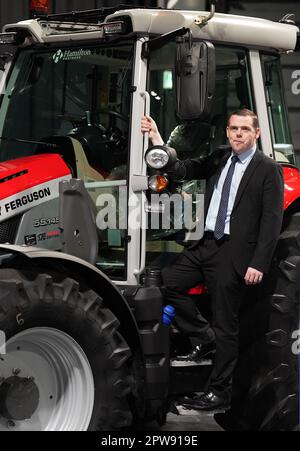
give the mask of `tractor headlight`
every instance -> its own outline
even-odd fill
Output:
[[[152,169],[159,170],[167,168],[169,166],[173,165],[176,160],[177,156],[175,150],[169,147],[165,146],[153,146],[147,150],[145,157],[146,162],[148,166]]]
[[[169,157],[167,152],[163,149],[161,148],[155,147],[153,148],[148,150],[145,157],[147,165],[151,168],[157,170],[162,169],[166,167],[169,161]]]

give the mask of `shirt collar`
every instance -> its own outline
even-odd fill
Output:
[[[253,146],[253,147],[239,155],[238,156],[239,160],[242,164],[246,164],[253,156],[256,151],[256,146]],[[231,156],[236,155],[233,151]]]

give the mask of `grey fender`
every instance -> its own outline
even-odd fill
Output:
[[[13,267],[17,269],[36,268],[43,271],[52,270],[83,283],[98,294],[104,299],[107,306],[119,320],[120,324],[119,330],[127,342],[133,352],[141,349],[141,342],[137,324],[132,312],[126,300],[112,281],[101,271],[89,263],[79,258],[64,253],[51,251],[31,246],[19,246],[6,244],[0,246],[0,267]]]

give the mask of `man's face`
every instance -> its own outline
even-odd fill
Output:
[[[260,129],[253,126],[253,120],[251,116],[242,116],[234,115],[230,117],[229,124],[226,129],[227,133],[227,137],[232,148],[235,153],[240,154],[248,150],[252,147],[256,145],[256,142],[260,135]]]

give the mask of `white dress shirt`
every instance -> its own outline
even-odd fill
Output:
[[[238,156],[239,160],[236,164],[232,180],[230,191],[224,233],[230,235],[230,217],[234,204],[239,185],[245,172],[253,157],[256,151],[256,147],[254,147],[238,155],[232,152],[231,157],[228,159],[226,164],[222,171],[220,176],[216,183],[211,200],[206,218],[205,231],[214,231],[220,203],[223,186],[227,173],[231,164],[231,158],[234,154]]]

